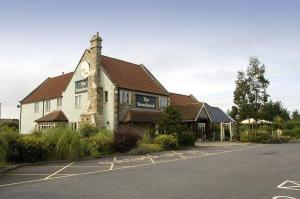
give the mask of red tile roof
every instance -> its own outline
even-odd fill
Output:
[[[193,120],[194,121],[197,117],[197,116],[203,105],[202,103],[189,103],[191,104],[187,104],[173,105],[173,107],[177,109],[181,114],[182,120],[185,121],[189,121]]]
[[[62,93],[64,92],[73,76],[73,72],[69,73],[58,76],[51,78],[49,77],[26,97],[21,101],[21,104],[25,104],[44,100],[53,99],[62,97]]]
[[[53,111],[48,114],[36,120],[35,122],[39,123],[42,122],[68,122],[68,120],[64,113],[61,111]]]
[[[102,55],[101,64],[109,77],[113,83],[115,83],[118,87],[126,89],[145,92],[163,95],[168,95],[168,92],[143,65],[139,65],[120,60]]]
[[[175,93],[170,93],[170,104],[173,105],[189,104],[192,103],[198,103],[199,101],[191,95],[190,96],[186,95],[179,94]]]
[[[104,70],[113,83],[117,85],[120,88],[156,94],[164,95],[168,95],[168,92],[155,78],[144,66],[131,63],[113,58],[102,55],[101,64],[103,66]],[[31,103],[33,102],[62,97],[62,93],[64,92],[72,78],[73,72],[70,73],[47,79],[27,96],[21,102],[21,104]]]

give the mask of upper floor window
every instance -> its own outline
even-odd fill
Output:
[[[120,103],[123,104],[130,104],[131,101],[129,92],[127,91],[120,91]]]
[[[58,98],[57,101],[57,108],[61,108],[62,104],[62,98]]]
[[[104,102],[107,103],[108,101],[108,91],[104,91]]]
[[[80,108],[81,106],[81,95],[77,95],[76,97],[75,95],[75,108]]]
[[[34,112],[37,112],[35,113],[39,112],[39,102],[35,102],[34,105]]]
[[[165,97],[159,97],[159,106],[160,108],[164,108],[167,107],[167,98]]]
[[[45,103],[45,111],[48,112],[50,111],[50,100],[46,100]]]

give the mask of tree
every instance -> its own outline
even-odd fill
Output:
[[[274,102],[271,100],[263,106],[260,114],[260,118],[265,120],[272,121],[277,117],[279,117],[283,120],[286,121],[290,120],[290,115],[289,111],[285,108],[284,109],[283,104],[279,101]]]
[[[292,119],[295,120],[300,120],[300,115],[298,110],[297,109],[293,111],[292,114]]]
[[[256,121],[259,117],[259,113],[262,108],[267,101],[269,96],[267,93],[267,89],[269,82],[265,77],[265,72],[266,66],[260,62],[257,58],[252,57],[249,61],[249,65],[246,72],[240,71],[238,73],[237,79],[235,83],[236,84],[236,88],[234,92],[234,97],[235,109],[237,109],[241,120],[249,118],[254,118]]]
[[[181,133],[184,129],[184,127],[181,123],[181,115],[179,111],[175,108],[171,106],[167,106],[169,107],[166,107],[160,118],[158,122],[159,127],[163,134],[171,134],[175,133],[177,134]]]

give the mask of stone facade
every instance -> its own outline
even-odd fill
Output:
[[[87,112],[82,114],[81,118],[81,122],[84,122],[92,124],[96,126],[97,127],[104,127],[103,112],[103,89],[100,83],[101,57],[102,40],[97,31],[97,34],[92,37],[90,41],[90,67],[88,79],[88,107]]]

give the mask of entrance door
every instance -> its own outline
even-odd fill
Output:
[[[204,140],[206,140],[206,123],[198,123],[198,136]]]

